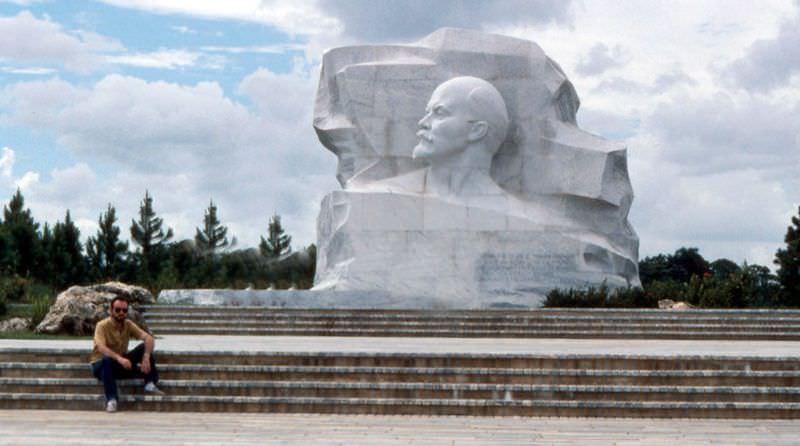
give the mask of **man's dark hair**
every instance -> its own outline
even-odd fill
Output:
[[[127,298],[123,296],[119,295],[116,295],[111,301],[109,305],[109,308],[113,308],[116,301],[122,301],[126,303],[127,304],[129,304],[129,302]]]

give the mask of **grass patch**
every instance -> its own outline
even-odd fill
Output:
[[[0,332],[0,339],[11,340],[62,340],[66,341],[81,340],[92,341],[92,336],[78,336],[56,335],[39,334],[29,330],[15,330],[17,331]]]
[[[8,319],[16,317],[26,318],[30,318],[32,315],[32,305],[24,303],[12,303],[8,305],[8,310],[6,314],[2,319]]]

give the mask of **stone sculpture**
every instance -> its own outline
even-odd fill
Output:
[[[342,47],[325,53],[313,124],[321,142],[338,157],[337,177],[344,188],[324,197],[319,217],[315,290],[374,292],[383,296],[380,305],[394,307],[477,308],[538,305],[549,289],[586,286],[605,284],[614,287],[638,285],[638,239],[627,218],[633,195],[627,173],[626,148],[578,129],[575,118],[580,101],[561,69],[533,42],[474,31],[443,29],[410,46]]]

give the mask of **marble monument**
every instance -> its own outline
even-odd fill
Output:
[[[321,143],[338,157],[337,177],[343,188],[324,197],[318,219],[317,264],[314,290],[380,296],[380,307],[493,308],[538,306],[549,289],[606,285],[613,287],[638,286],[638,239],[627,219],[633,194],[627,171],[626,148],[579,129],[575,120],[580,100],[560,67],[531,41],[473,31],[443,28],[413,45],[339,47],[324,54],[313,124]],[[365,308],[377,303],[363,302]]]

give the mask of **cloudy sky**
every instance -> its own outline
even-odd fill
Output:
[[[255,246],[272,213],[279,213],[297,248],[315,242],[315,221],[322,195],[339,186],[334,177],[337,160],[318,143],[311,126],[311,113],[322,51],[335,46],[375,43],[410,43],[443,26],[473,28],[533,40],[564,68],[582,98],[578,124],[591,132],[626,143],[635,195],[630,219],[640,236],[642,257],[695,245],[707,259],[725,258],[769,265],[800,202],[800,0],[647,1],[643,0],[473,0],[229,0],[225,1],[137,0],[71,1],[0,0],[0,200],[4,205],[18,187],[38,220],[54,223],[69,209],[85,236],[95,233],[98,216],[110,202],[116,207],[125,233],[147,188],[153,196],[155,209],[180,238],[191,238],[210,199],[218,205],[220,218],[238,238],[240,247]]]

